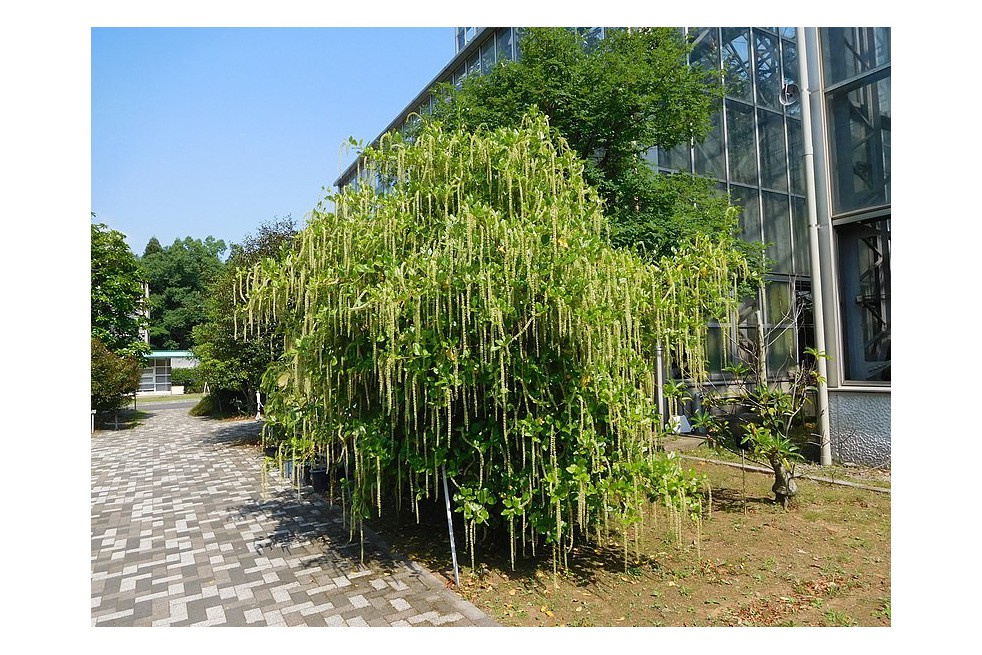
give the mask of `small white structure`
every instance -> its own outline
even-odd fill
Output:
[[[180,389],[179,393],[183,393],[183,387],[173,387],[171,383],[171,371],[176,368],[193,368],[199,363],[193,356],[192,352],[188,350],[153,350],[146,359],[147,365],[142,372],[138,395],[154,395],[171,394]]]

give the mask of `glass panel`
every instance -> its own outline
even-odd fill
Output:
[[[760,210],[757,190],[744,187],[733,186],[731,190],[731,203],[741,208],[740,222],[741,226],[741,238],[749,242],[761,242]]]
[[[722,373],[722,369],[727,363],[728,358],[726,356],[722,328],[717,326],[710,326],[708,329],[706,346],[707,354],[707,369],[710,374],[718,374]]]
[[[722,122],[722,112],[718,110],[713,115],[712,120],[713,128],[703,141],[694,143],[695,163],[695,170],[698,174],[719,179],[726,179],[725,167]]]
[[[803,138],[801,120],[788,117],[787,122],[789,144],[788,149],[788,163],[790,170],[791,193],[802,195],[806,195],[806,187],[804,175],[803,148]]]
[[[799,66],[796,42],[783,40],[782,45],[783,69],[783,79],[785,84],[794,83],[800,87],[799,80]],[[785,111],[788,116],[796,118],[800,118],[801,108],[801,101],[785,106]]]
[[[776,280],[767,282],[765,289],[766,311],[767,323],[773,325],[789,321],[793,318],[791,314],[790,295],[790,289],[788,281],[784,280]]]
[[[810,275],[811,271],[810,262],[810,239],[808,231],[808,221],[806,199],[794,195],[791,200],[792,212],[792,229],[794,241],[793,246],[793,267],[795,273],[800,274]]]
[[[452,81],[454,85],[459,89],[461,85],[466,76],[466,69],[465,65],[461,64],[461,66],[454,72]]]
[[[524,27],[515,27],[514,30],[515,52],[515,56],[516,60],[521,58],[521,41],[524,34]]]
[[[778,30],[781,37],[788,39],[796,39],[796,27],[779,27]]]
[[[690,62],[709,71],[718,71],[720,67],[719,40],[719,28],[712,27],[708,28],[690,28],[689,33],[693,43],[693,49],[690,55]]]
[[[797,358],[799,362],[808,361],[814,361],[814,357],[804,352],[806,347],[815,347],[814,323],[814,303],[811,283],[808,279],[793,278],[791,282],[794,301],[796,322]]]
[[[722,64],[724,69],[727,95],[750,102],[753,100],[752,71],[750,56],[750,28],[722,28]]]
[[[739,360],[747,364],[756,370],[758,362],[759,343],[758,320],[757,311],[759,307],[759,300],[757,296],[742,298],[738,311],[737,348],[737,355]]]
[[[513,46],[513,32],[511,27],[501,29],[496,35],[497,59],[498,62],[510,60],[514,59]]]
[[[787,173],[788,161],[788,150],[785,145],[784,124],[783,115],[765,110],[758,110],[758,124],[760,132],[760,178],[762,187],[784,191],[788,189]]]
[[[842,81],[859,76],[876,67],[890,62],[890,28],[859,27],[821,28],[821,34],[824,75],[826,87]]]
[[[890,202],[890,140],[891,132],[890,77],[850,90],[843,90],[830,94],[830,127],[834,175],[833,206],[836,213],[883,205]]]
[[[467,61],[466,66],[466,71],[468,76],[477,75],[481,73],[480,52],[474,52]]]
[[[767,371],[769,376],[777,377],[785,374],[795,364],[793,356],[794,350],[794,329],[790,327],[781,327],[773,329],[767,336]]]
[[[762,191],[764,241],[770,244],[767,249],[767,257],[774,261],[774,272],[781,273],[792,273],[792,262],[790,214],[789,202],[787,196]]]
[[[580,36],[584,49],[588,52],[594,49],[602,37],[602,27],[581,27],[576,29]]]
[[[891,381],[891,274],[890,269],[891,249],[890,218],[880,220],[851,224],[838,228],[839,259],[846,374],[848,379],[864,381]]]
[[[689,145],[680,145],[669,149],[658,147],[658,162],[660,167],[676,171],[680,171],[691,172],[690,161],[691,157]]]
[[[465,28],[459,27],[456,30],[456,51],[459,52],[464,47],[465,41]]]
[[[758,31],[755,27],[754,32],[754,39],[756,62],[755,71],[756,77],[757,105],[773,109],[780,109],[779,97],[783,82],[780,64],[779,39],[770,34]]]
[[[481,71],[485,74],[489,73],[493,68],[495,61],[494,39],[493,35],[481,46]]]
[[[730,179],[738,183],[756,186],[758,184],[757,175],[754,118],[754,111],[752,106],[727,99],[726,104],[726,121],[727,119],[729,169]]]

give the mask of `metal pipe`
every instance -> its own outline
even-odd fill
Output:
[[[824,300],[823,293],[819,230],[816,193],[813,136],[814,132],[811,120],[811,95],[820,93],[820,88],[813,88],[809,67],[809,55],[817,52],[817,28],[810,28],[810,35],[803,26],[796,29],[799,61],[799,73],[802,89],[801,97],[803,148],[803,153],[810,246],[810,268],[813,298],[816,349],[821,353],[826,353]],[[817,419],[821,448],[820,463],[826,466],[832,464],[832,457],[830,433],[828,392],[827,383],[817,385]],[[819,375],[828,381],[828,368],[824,357],[818,357],[816,363]]]
[[[665,416],[664,409],[665,405],[664,390],[664,365],[663,348],[660,342],[656,344],[656,397],[659,422],[659,429],[663,430],[665,426]]]

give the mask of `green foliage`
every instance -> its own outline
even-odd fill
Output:
[[[334,212],[318,209],[282,260],[264,259],[243,274],[235,294],[246,301],[236,314],[247,337],[278,324],[287,350],[263,377],[267,442],[312,439],[317,456],[352,469],[347,481],[354,522],[380,510],[382,494],[418,501],[436,496],[442,469],[452,484],[456,510],[464,516],[473,557],[477,528],[507,528],[512,544],[545,542],[557,549],[571,547],[575,536],[605,527],[610,516],[638,521],[646,501],[661,499],[680,511],[698,507],[698,481],[656,450],[654,345],[661,341],[682,370],[698,380],[705,376],[705,321],[733,310],[735,279],[745,272],[745,259],[709,240],[695,238],[654,265],[607,243],[600,198],[583,180],[583,165],[538,113],[518,127],[463,133],[430,123],[409,143],[392,134],[364,152],[368,178],[386,182],[383,194],[367,183],[333,196]]]
[[[200,393],[203,389],[203,383],[201,379],[200,371],[195,367],[187,368],[173,368],[171,374],[171,381],[172,385],[183,386],[186,393]]]
[[[99,338],[91,337],[91,385],[90,389],[91,407],[99,412],[109,412],[119,409],[125,405],[128,397],[135,393],[139,386],[142,366],[140,358],[130,355],[114,354]]]
[[[188,413],[192,416],[210,416],[215,415],[218,411],[214,396],[209,394],[202,397]]]
[[[235,286],[239,271],[249,267],[266,258],[279,259],[287,251],[296,231],[293,219],[289,216],[262,223],[253,234],[247,235],[241,244],[233,244],[224,268],[209,284],[205,307],[206,320],[193,328],[194,343],[192,350],[199,361],[197,375],[202,384],[207,383],[210,392],[216,396],[213,404],[217,412],[238,406],[246,413],[255,413],[255,393],[259,386],[263,372],[283,351],[282,338],[275,324],[269,324],[247,337],[236,332],[234,315],[237,301]]]
[[[189,349],[192,344],[192,328],[206,320],[205,303],[208,296],[208,285],[222,270],[224,265],[221,258],[226,249],[224,241],[209,236],[204,241],[187,237],[182,240],[176,239],[173,244],[161,249],[155,238],[151,239],[140,262],[142,273],[150,288],[150,344],[158,349]]]
[[[652,262],[670,255],[675,248],[699,235],[707,237],[738,251],[751,262],[753,274],[745,279],[752,286],[764,269],[763,247],[739,241],[738,211],[729,205],[727,197],[714,189],[714,182],[687,174],[657,175],[644,157],[655,147],[669,148],[703,139],[711,130],[711,118],[723,94],[719,73],[686,64],[690,46],[677,28],[636,28],[610,31],[591,48],[585,48],[577,32],[563,28],[527,28],[519,43],[522,55],[519,60],[500,63],[489,74],[466,77],[459,89],[447,83],[436,92],[444,101],[435,104],[431,120],[469,130],[519,125],[527,111],[534,107],[548,116],[551,125],[583,160],[585,180],[599,192],[611,224],[610,239],[615,246],[631,248]]]
[[[139,355],[148,351],[140,336],[140,329],[145,326],[143,289],[137,260],[126,245],[124,235],[103,224],[91,224],[91,336],[105,345],[110,351],[126,355]]]

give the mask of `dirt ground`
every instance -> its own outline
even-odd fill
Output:
[[[646,521],[642,533],[629,532],[627,564],[620,534],[601,544],[582,543],[569,554],[569,568],[554,576],[551,554],[521,560],[512,572],[507,549],[489,545],[478,553],[477,571],[469,568],[470,556],[463,551],[462,528],[456,534],[461,583],[458,592],[506,626],[885,626],[891,625],[891,494],[801,479],[800,490],[787,511],[772,502],[770,476],[692,459],[691,468],[706,475],[712,486],[712,511],[697,530],[695,524],[686,523],[680,546],[663,507]],[[399,551],[452,581],[453,577],[443,500],[418,526],[411,516],[372,522],[372,528]],[[851,479],[889,487],[889,472],[866,473],[850,470]]]

